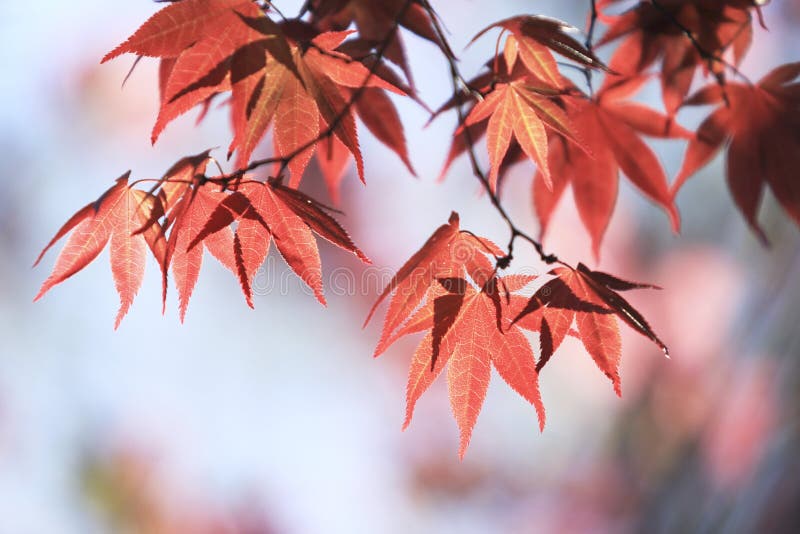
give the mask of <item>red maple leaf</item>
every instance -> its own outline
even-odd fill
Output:
[[[285,162],[291,174],[290,186],[297,187],[318,142],[328,129],[355,159],[360,178],[363,182],[363,165],[354,116],[356,110],[369,129],[404,161],[412,172],[401,123],[393,104],[384,93],[384,89],[404,96],[408,93],[394,81],[394,74],[372,58],[364,58],[369,67],[337,49],[352,31],[322,32],[298,20],[277,25],[251,0],[184,0],[160,10],[125,42],[106,56],[104,62],[126,52],[162,58],[160,73],[161,106],[152,136],[154,142],[168,124],[178,116],[201,104],[206,112],[214,96],[231,91],[231,114],[234,132],[230,153],[236,151],[238,168],[246,167],[254,150],[272,124],[276,158]],[[341,156],[336,166],[326,173],[326,180],[334,197],[343,165]]]
[[[129,172],[117,179],[115,184],[96,201],[87,205],[74,214],[61,228],[40,254],[34,265],[38,264],[49,249],[64,236],[71,234],[58,257],[52,272],[42,285],[34,300],[39,300],[54,286],[71,277],[92,262],[109,242],[111,267],[116,288],[120,298],[120,307],[115,322],[115,330],[129,309],[143,281],[147,246],[150,246],[156,256],[163,253],[159,239],[160,233],[148,225],[155,203],[154,198],[128,185]]]
[[[480,287],[474,286],[467,279],[458,277],[440,278],[429,288],[426,302],[394,339],[404,335],[428,330],[414,353],[409,371],[407,390],[407,405],[404,429],[410,424],[416,402],[435,380],[444,368],[448,366],[448,387],[451,407],[461,433],[459,455],[463,458],[488,388],[491,366],[496,369],[504,381],[535,407],[538,416],[540,429],[544,428],[545,414],[539,391],[535,357],[528,341],[519,328],[510,324],[509,318],[503,316],[501,291],[516,291],[529,282],[531,277],[513,276],[499,279],[492,276]]]
[[[670,116],[675,113],[688,93],[697,68],[701,67],[720,76],[724,75],[725,65],[722,58],[726,51],[731,50],[734,63],[739,64],[750,45],[752,38],[752,18],[751,9],[758,9],[757,4],[751,0],[660,0],[640,2],[633,8],[616,17],[605,17],[610,23],[608,30],[598,42],[598,46],[623,38],[609,64],[612,69],[626,75],[639,75],[660,59],[662,94],[665,107]],[[620,0],[604,0],[597,5],[602,10]]]
[[[547,164],[548,130],[559,133],[569,138],[572,137],[570,121],[565,111],[548,97],[541,94],[522,80],[518,80],[507,84],[497,84],[492,92],[475,105],[465,121],[465,125],[469,127],[489,118],[486,133],[487,146],[491,165],[489,177],[490,187],[495,190],[500,169],[510,145],[513,136],[519,144],[526,155],[535,162],[546,182],[551,183],[550,171]]]
[[[710,161],[720,148],[727,145],[726,175],[729,188],[736,204],[753,230],[766,242],[766,236],[756,220],[764,189],[768,186],[789,216],[800,226],[800,186],[797,179],[797,170],[800,165],[800,83],[794,81],[800,74],[800,62],[784,64],[771,71],[755,85],[733,83],[707,86],[689,99],[686,105],[722,104],[702,123],[688,146],[683,164],[672,189],[676,194],[688,178]]]
[[[233,193],[227,196],[206,219],[205,225],[195,233],[189,249],[226,228],[229,232],[231,224],[238,222],[230,253],[240,282],[248,304],[252,307],[252,283],[258,269],[263,263],[269,251],[270,242],[274,241],[279,252],[290,267],[313,291],[319,301],[325,305],[320,255],[312,232],[335,245],[354,254],[365,263],[371,262],[352,241],[346,231],[311,198],[298,191],[286,187],[275,181],[269,182],[243,181]]]
[[[428,330],[412,359],[407,390],[407,409],[404,427],[408,426],[418,399],[447,365],[451,406],[461,432],[460,457],[465,453],[488,387],[490,370],[493,365],[505,381],[536,408],[541,429],[544,424],[544,410],[538,389],[538,376],[534,354],[526,338],[504,313],[503,293],[506,299],[529,283],[533,277],[514,275],[497,279],[490,257],[499,257],[503,253],[490,241],[460,229],[458,215],[453,212],[448,223],[438,228],[418,252],[401,268],[373,306],[368,321],[381,301],[393,293],[382,334],[375,352],[376,357],[402,336]]]
[[[380,340],[375,352],[376,356],[385,350],[396,331],[418,307],[423,300],[429,288],[436,283],[439,278],[458,277],[465,268],[478,280],[485,279],[494,269],[493,264],[485,257],[487,253],[500,258],[504,253],[491,241],[460,230],[458,213],[452,212],[448,224],[440,226],[426,242],[398,271],[383,291],[371,309],[365,323],[365,327],[383,300],[392,294]]]
[[[237,150],[237,160],[240,167],[245,166],[254,148],[263,137],[269,125],[273,124],[275,152],[278,158],[294,156],[288,164],[291,175],[290,186],[297,186],[316,148],[315,143],[326,128],[333,128],[333,133],[355,158],[359,176],[363,180],[363,164],[353,110],[348,105],[352,92],[363,86],[377,90],[382,89],[405,95],[403,91],[373,73],[361,63],[335,50],[351,32],[329,32],[313,37],[304,53],[297,45],[292,45],[293,60],[297,66],[299,77],[293,75],[283,64],[267,57],[263,71],[255,71],[251,76],[261,80],[254,84],[246,77],[233,86],[235,138],[230,150]],[[378,135],[409,164],[401,125],[394,106],[381,92],[384,117],[398,130],[394,137]],[[374,128],[375,120],[366,123]],[[260,54],[256,49],[248,53]]]
[[[261,10],[256,4],[248,0],[183,0],[171,4],[155,14],[136,31],[130,38],[104,57],[104,62],[126,53],[162,58],[160,73],[161,108],[151,137],[154,143],[168,123],[199,104],[208,104],[215,95],[231,89],[231,61],[236,51],[255,42],[279,61],[290,64],[289,48],[279,29]]]
[[[504,52],[508,68],[512,70],[518,56],[530,74],[542,82],[554,88],[559,88],[563,86],[565,78],[560,74],[556,60],[551,50],[586,67],[604,70],[608,70],[601,60],[583,44],[567,33],[578,29],[558,19],[538,16],[518,16],[499,21],[485,28],[473,38],[473,42],[491,29],[499,27],[511,32],[512,36],[507,39]]]
[[[472,92],[468,94],[456,94],[434,113],[434,118],[444,111],[466,103],[474,104],[464,122],[457,130],[442,175],[446,172],[453,160],[467,149],[470,140],[474,143],[485,134],[490,162],[489,180],[491,189],[495,190],[502,170],[526,157],[532,160],[541,171],[548,184],[552,186],[548,162],[548,138],[555,132],[582,146],[582,140],[574,138],[571,122],[564,109],[562,98],[577,92],[567,78],[561,75],[551,49],[589,68],[605,69],[603,63],[590,51],[566,33],[570,26],[560,21],[543,17],[522,16],[504,20],[487,27],[475,36],[474,41],[492,28],[500,27],[513,33],[506,40],[503,55],[498,55],[486,64],[492,71],[479,75],[468,83]],[[482,95],[482,99],[476,99],[476,94]]]
[[[548,273],[555,277],[544,285],[527,301],[519,297],[512,297],[511,309],[515,316],[512,323],[526,329],[539,332],[541,353],[537,370],[541,370],[550,359],[574,324],[578,327],[574,332],[596,364],[612,381],[616,394],[621,395],[619,368],[621,353],[621,341],[615,315],[639,333],[647,337],[667,354],[667,349],[641,314],[617,292],[656,286],[629,282],[605,273],[591,270],[579,263],[578,269],[560,267]]]
[[[212,191],[207,187],[186,187],[180,200],[172,211],[170,216],[174,222],[169,236],[167,254],[164,261],[164,269],[171,268],[179,296],[180,320],[184,320],[189,301],[198,280],[202,264],[204,246],[219,261],[232,272],[236,272],[233,253],[233,235],[230,228],[221,228],[215,232],[202,237],[203,246],[197,246],[193,241],[195,237],[206,225],[219,204],[228,197],[225,193]]]
[[[691,133],[681,127],[668,117],[644,106],[623,99],[631,95],[643,81],[642,77],[617,82],[610,78],[593,99],[571,98],[567,100],[569,114],[575,133],[587,150],[576,149],[575,144],[556,138],[551,141],[548,161],[553,187],[548,187],[548,176],[540,169],[536,172],[533,187],[533,203],[540,222],[541,234],[545,233],[551,215],[567,184],[571,184],[576,205],[584,225],[592,238],[594,254],[599,257],[601,243],[616,203],[620,170],[643,193],[667,212],[674,230],[679,229],[679,216],[671,195],[666,175],[656,156],[639,135],[668,138],[677,137],[691,137]]]
[[[323,30],[332,31],[347,30],[354,22],[359,32],[361,54],[366,55],[390,35],[389,42],[384,53],[385,57],[401,68],[413,87],[413,81],[401,35],[392,31],[397,23],[419,36],[436,44],[449,56],[454,57],[447,44],[439,39],[428,12],[420,2],[408,2],[404,0],[386,0],[378,2],[371,0],[313,0],[306,4],[312,13],[312,24]]]

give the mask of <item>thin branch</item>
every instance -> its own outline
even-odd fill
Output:
[[[280,17],[284,22],[288,20],[287,18],[281,11],[272,1],[266,0],[261,5],[262,10],[266,12],[267,10],[271,9],[275,11]]]
[[[497,268],[504,269],[508,267],[513,259],[515,239],[520,238],[530,243],[539,255],[541,260],[547,264],[560,263],[566,265],[554,255],[545,253],[542,244],[520,229],[513,221],[501,203],[498,195],[492,189],[486,175],[480,167],[475,149],[475,141],[469,129],[465,124],[464,102],[462,90],[463,78],[454,57],[444,54],[448,63],[454,95],[459,124],[463,127],[467,148],[468,155],[474,176],[479,180],[486,191],[491,203],[498,213],[508,226],[511,235],[508,243],[506,256],[497,259]],[[447,39],[433,9],[428,0],[420,0],[421,4],[428,14],[433,22],[434,29],[439,39],[446,43]]]
[[[709,51],[700,43],[692,30],[685,25],[668,9],[661,4],[660,0],[650,0],[651,4],[665,16],[675,26],[688,38],[692,45],[698,53],[708,64],[709,69],[720,85],[724,85],[725,81],[721,74],[713,72],[713,64],[716,62],[728,69],[735,75],[739,77],[752,86],[753,82],[733,64],[729,62],[719,55]]]
[[[594,35],[598,18],[598,11],[596,3],[596,0],[591,0],[590,10],[591,9],[589,28],[588,26],[587,37],[585,43],[586,49],[593,53],[593,47]]]
[[[593,52],[593,47],[594,35],[598,18],[598,11],[596,3],[596,0],[591,0],[590,5],[590,18],[585,45],[586,49],[591,53]],[[593,95],[594,91],[593,86],[593,73],[591,68],[587,67],[583,67],[582,70],[586,79],[590,95]]]

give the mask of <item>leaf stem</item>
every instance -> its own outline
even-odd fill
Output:
[[[596,3],[596,0],[590,0],[590,18],[585,45],[586,49],[591,53],[593,53],[593,47],[594,35],[596,28],[598,17],[598,11]],[[586,79],[590,95],[593,96],[594,91],[593,86],[593,74],[592,69],[588,67],[584,67],[582,70]]]
[[[516,239],[520,238],[530,243],[539,255],[541,260],[548,265],[558,263],[565,265],[556,255],[546,253],[541,243],[520,229],[514,222],[506,210],[502,205],[498,194],[492,190],[488,178],[480,166],[475,149],[475,140],[465,123],[464,102],[462,90],[462,86],[466,86],[455,59],[451,54],[444,54],[448,64],[456,104],[455,108],[458,116],[458,123],[463,129],[466,141],[468,155],[474,176],[479,180],[486,191],[492,205],[508,226],[510,234],[506,255],[496,259],[498,269],[504,269],[508,267],[513,259],[514,247]],[[420,4],[428,13],[433,23],[434,29],[438,37],[443,43],[447,44],[446,36],[431,5],[428,0],[420,0]]]

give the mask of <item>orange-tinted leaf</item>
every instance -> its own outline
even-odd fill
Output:
[[[612,314],[595,311],[576,311],[575,316],[577,330],[584,347],[600,370],[612,381],[616,393],[621,397],[621,384],[619,372],[619,366],[621,355],[621,341],[617,323]],[[581,305],[602,306],[602,302],[579,273],[570,269],[562,268],[554,271],[566,285]]]
[[[363,91],[356,104],[356,109],[361,119],[373,135],[399,156],[412,175],[417,176],[409,159],[405,136],[399,115],[394,105],[383,90],[370,88]]]
[[[323,175],[328,191],[334,205],[340,204],[340,185],[344,177],[350,161],[350,153],[337,136],[329,136],[318,143],[316,155],[318,164]]]
[[[323,295],[323,288],[320,256],[311,229],[288,205],[277,196],[269,184],[255,183],[246,183],[241,186],[240,190],[249,200],[252,206],[258,214],[266,223],[270,230],[276,245],[283,258],[292,269],[313,291],[320,303],[325,304],[325,299]]]
[[[500,27],[509,31],[516,37],[520,51],[520,57],[533,74],[538,76],[543,75],[543,81],[552,80],[558,82],[557,70],[554,58],[547,59],[538,47],[546,47],[569,59],[592,68],[607,70],[601,60],[597,57],[581,43],[565,32],[576,29],[565,22],[546,17],[534,16],[517,16],[494,23],[480,32],[474,37],[473,41],[492,28]],[[531,54],[526,61],[526,49]]]
[[[424,290],[432,283],[436,276],[435,271],[440,257],[448,252],[450,244],[459,232],[459,215],[453,211],[448,223],[439,227],[426,242],[398,271],[383,291],[372,307],[365,321],[365,326],[371,319],[381,302],[395,291],[398,302],[404,300],[411,304],[400,305],[397,307],[408,309],[408,313],[414,310],[424,294]],[[387,316],[386,324],[393,331],[406,317],[391,318]],[[443,263],[449,266],[452,260],[446,259]],[[417,285],[422,285],[422,292],[416,289]]]
[[[247,0],[183,0],[168,5],[154,15],[146,22],[126,41],[105,56],[103,62],[110,60],[124,53],[131,53],[153,57],[175,57],[197,41],[216,30],[221,15],[235,8],[252,4]]]
[[[570,121],[565,112],[546,98],[529,90],[524,83],[514,82],[510,84],[498,84],[492,92],[482,101],[475,105],[465,121],[467,127],[474,126],[489,117],[486,133],[487,145],[491,167],[489,176],[490,186],[495,190],[501,166],[511,145],[512,137],[518,142],[525,154],[535,162],[548,188],[553,189],[547,159],[548,143],[548,130],[557,132],[572,139]]]
[[[64,281],[91,263],[110,240],[110,257],[113,279],[120,298],[120,306],[115,323],[116,329],[129,309],[143,281],[146,251],[149,241],[155,253],[156,244],[152,234],[145,235],[138,232],[149,219],[153,204],[140,192],[128,187],[129,172],[117,180],[115,184],[94,203],[81,209],[62,227],[37,260],[62,237],[71,232],[66,244],[60,253],[50,276],[46,279],[34,300],[38,300],[54,286]]]
[[[727,144],[726,176],[729,188],[737,206],[755,233],[766,243],[766,237],[757,220],[758,211],[764,188],[768,185],[785,211],[800,225],[800,189],[797,185],[796,171],[800,164],[800,140],[797,135],[797,128],[800,123],[800,91],[792,91],[792,82],[800,73],[800,62],[776,67],[754,86],[728,82],[723,91],[707,87],[686,101],[688,105],[722,103],[700,126],[695,137],[689,144],[683,164],[672,188],[674,195],[690,176],[709,162],[719,149]]]
[[[673,116],[688,92],[698,66],[721,75],[725,68],[724,64],[708,57],[722,57],[730,46],[733,50],[734,62],[738,64],[749,46],[752,33],[752,9],[758,9],[757,3],[750,0],[706,0],[702,2],[677,1],[673,2],[641,2],[619,16],[611,18],[609,28],[596,44],[601,45],[619,39],[623,39],[610,60],[611,68],[626,75],[640,75],[661,58],[661,80],[663,100],[668,115]],[[608,0],[603,4],[612,4],[621,0]],[[691,32],[692,40],[687,38],[685,31]],[[704,50],[703,55],[697,51],[698,47]]]
[[[667,346],[661,341],[641,314],[613,289],[620,287],[627,289],[644,288],[651,288],[656,287],[646,284],[636,284],[624,281],[604,273],[598,273],[588,269],[584,264],[578,264],[578,272],[594,293],[607,306],[611,309],[625,322],[632,328],[652,341],[668,356]]]
[[[461,434],[459,454],[463,459],[489,385],[491,366],[495,367],[502,378],[516,391],[536,408],[540,430],[544,425],[545,414],[538,388],[538,376],[535,359],[528,341],[519,329],[501,317],[503,325],[496,324],[497,310],[496,288],[501,286],[524,287],[531,278],[517,277],[507,281],[495,280],[482,290],[477,290],[463,279],[453,278],[440,281],[440,286],[432,287],[434,297],[429,299],[421,315],[428,319],[426,323],[430,331],[423,339],[413,356],[407,387],[407,407],[404,428],[409,424],[417,401],[446,366],[448,367],[448,388],[451,407]],[[423,323],[415,318],[410,323],[417,325]],[[412,331],[423,329],[415,327]]]
[[[686,137],[691,134],[668,117],[640,105],[619,101],[621,97],[629,94],[623,84],[607,84],[599,91],[594,100],[570,99],[568,109],[574,136],[581,143],[551,142],[550,148],[556,150],[548,159],[548,164],[555,169],[559,181],[550,192],[544,175],[538,171],[534,181],[533,201],[542,231],[546,229],[551,214],[567,183],[572,185],[574,199],[581,218],[592,239],[595,257],[599,257],[601,244],[616,203],[620,169],[645,194],[665,210],[675,231],[679,228],[679,216],[664,172],[656,156],[639,136],[643,134],[662,137]]]
[[[170,234],[164,268],[171,267],[179,298],[180,320],[184,320],[190,299],[198,280],[202,264],[204,245],[214,257],[235,274],[237,270],[234,256],[233,233],[229,225],[224,225],[215,231],[203,236],[202,247],[193,243],[206,226],[220,203],[228,196],[223,193],[210,191],[207,187],[186,189],[179,204],[175,208],[173,217],[175,221]]]
[[[271,186],[275,195],[309,226],[316,234],[342,249],[353,253],[362,261],[368,264],[372,262],[354,243],[346,231],[333,217],[326,213],[323,206],[308,196],[296,190],[285,187],[274,182]]]

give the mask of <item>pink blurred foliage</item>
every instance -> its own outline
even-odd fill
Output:
[[[64,78],[65,86],[56,94],[71,101],[64,108],[78,111],[81,115],[77,119],[84,123],[91,123],[91,131],[99,131],[113,132],[115,136],[136,139],[150,128],[154,120],[158,97],[154,93],[152,88],[155,83],[154,63],[144,61],[138,62],[124,86],[122,82],[133,65],[129,62],[122,62],[109,66],[102,66],[88,54],[84,62],[72,66]]]
[[[732,491],[738,489],[747,483],[772,440],[772,435],[777,429],[779,400],[775,391],[776,369],[770,358],[763,355],[757,355],[728,368],[727,387],[716,405],[714,419],[705,432],[702,443],[705,462],[713,480],[719,488]]]
[[[199,496],[186,494],[177,488],[174,481],[165,475],[166,470],[154,456],[132,445],[124,445],[88,458],[81,473],[85,497],[113,531],[131,531],[152,534],[273,534],[279,531],[259,510],[253,498],[231,506],[220,505],[221,500],[210,495]]]

